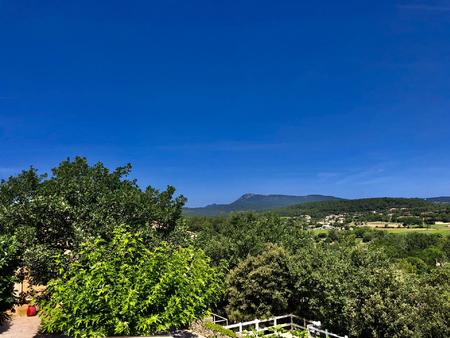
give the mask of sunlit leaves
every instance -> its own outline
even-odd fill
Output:
[[[139,236],[128,231],[127,227],[119,227],[114,230],[114,236],[110,242],[99,239],[92,242],[85,243],[76,260],[70,263],[59,278],[49,284],[49,299],[43,302],[43,328],[48,332],[65,332],[76,337],[90,336],[142,334],[149,334],[170,329],[184,327],[196,319],[202,317],[220,294],[222,277],[217,269],[210,266],[209,261],[201,251],[191,248],[174,247],[164,242],[153,248],[148,248]]]

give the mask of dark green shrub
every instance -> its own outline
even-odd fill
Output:
[[[216,268],[211,267],[202,251],[189,248],[174,248],[163,242],[157,247],[149,249],[138,235],[131,233],[124,227],[118,227],[114,232],[112,241],[97,240],[83,245],[82,249],[75,259],[59,271],[60,277],[50,282],[48,290],[48,299],[41,301],[42,311],[42,327],[45,332],[52,333],[60,332],[76,337],[101,337],[109,335],[147,335],[175,328],[187,327],[193,321],[203,317],[211,305],[220,295],[222,278]]]
[[[250,320],[256,318],[264,318],[273,315],[280,315],[289,312],[289,307],[292,293],[291,280],[288,264],[289,255],[286,250],[279,246],[270,243],[263,253],[257,256],[249,256],[230,272],[227,279],[228,283],[227,295],[229,303],[226,308],[228,317],[233,321]]]
[[[320,246],[302,248],[292,260],[290,270],[295,281],[293,298],[297,301],[297,309],[295,313],[302,317],[311,318],[322,321],[323,326],[338,334],[347,334],[352,337],[371,337],[375,338],[390,337],[449,337],[448,320],[450,305],[449,299],[450,264],[434,269],[432,274],[417,275],[402,270],[416,270],[412,261],[406,269],[398,270],[398,264],[391,264],[381,251],[371,250],[363,246],[353,246],[347,245],[333,246],[325,244]]]

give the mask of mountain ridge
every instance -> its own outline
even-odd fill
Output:
[[[227,204],[210,204],[203,207],[188,207],[183,209],[184,214],[189,216],[214,216],[223,214],[227,214],[231,212],[260,211],[276,211],[280,209],[293,207],[308,203],[334,201],[346,201],[369,200],[371,199],[346,199],[333,196],[323,195],[319,194],[301,195],[271,194],[265,194],[245,193],[237,199]],[[450,196],[438,196],[440,197],[416,198],[416,200],[421,200],[433,203],[450,203]]]
[[[439,196],[437,197],[426,198],[424,199],[431,202],[440,203],[450,203],[450,196]]]
[[[311,202],[315,202],[331,200],[342,200],[341,198],[317,194],[305,195],[301,196],[295,195],[271,194],[263,195],[265,194],[245,193],[236,200],[228,204],[210,204],[203,207],[188,208],[184,208],[184,213],[187,215],[212,216],[231,212],[242,211],[259,211],[270,210],[285,207],[292,205],[301,204]]]

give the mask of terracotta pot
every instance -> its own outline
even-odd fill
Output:
[[[27,309],[27,315],[28,317],[33,316],[35,316],[37,313],[37,309],[35,305],[29,305]]]

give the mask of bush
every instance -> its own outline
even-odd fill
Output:
[[[0,236],[0,323],[8,317],[5,312],[6,311],[12,308],[15,302],[14,292],[15,272],[17,265],[17,244],[15,238],[13,237]]]
[[[338,334],[347,334],[353,337],[372,337],[376,338],[389,337],[395,338],[406,337],[449,337],[448,316],[450,307],[449,296],[450,266],[446,265],[435,269],[431,275],[425,274],[424,277],[398,270],[396,265],[390,263],[381,251],[369,250],[363,246],[342,245],[338,246],[323,245],[315,248],[301,248],[292,261],[290,270],[295,281],[293,298],[298,300],[296,314],[304,317],[322,321],[325,327]]]
[[[284,248],[270,243],[266,248],[265,252],[257,256],[250,256],[229,273],[228,280],[228,299],[229,303],[226,308],[227,314],[230,319],[234,321],[249,320],[256,318],[263,318],[283,314],[289,311],[292,289],[290,284],[291,280],[288,264],[289,255]]]
[[[206,322],[205,325],[206,328],[210,330],[219,335],[226,336],[232,338],[236,338],[237,336],[235,332],[229,329],[227,329],[222,326],[221,325],[210,322]]]
[[[42,310],[41,314],[43,331],[50,333],[63,333],[77,337],[101,337],[109,335],[146,335],[171,329],[185,327],[195,320],[204,316],[210,306],[220,295],[222,277],[217,269],[210,266],[209,261],[201,251],[190,248],[173,248],[164,242],[154,249],[148,249],[140,236],[129,232],[125,227],[118,227],[114,232],[113,240],[109,242],[99,239],[90,243],[85,243],[76,258],[65,265],[61,259],[60,277],[49,283],[48,299],[41,301]]]

